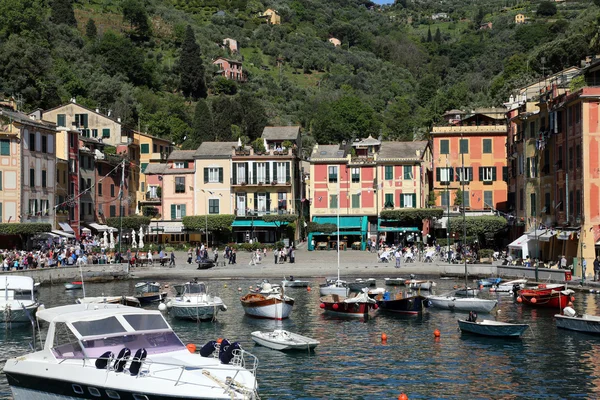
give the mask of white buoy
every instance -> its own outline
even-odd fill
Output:
[[[167,310],[167,308],[166,304],[162,303],[160,303],[158,307],[159,312],[160,311],[164,311],[163,312]]]
[[[590,289],[589,291],[590,293],[594,293],[594,289]]]

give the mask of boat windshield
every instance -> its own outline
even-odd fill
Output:
[[[91,358],[97,358],[106,352],[109,351],[116,355],[123,348],[129,348],[133,354],[138,349],[146,349],[148,355],[157,354],[181,350],[185,349],[184,345],[173,331],[169,331],[137,333],[111,336],[107,337],[91,339],[83,339],[81,342],[84,348],[86,355]]]
[[[192,283],[190,284],[186,284],[184,293],[187,294],[195,294],[206,293],[206,288],[204,284],[200,283]]]
[[[7,290],[2,289],[0,292],[0,301],[3,300],[9,301],[16,300],[33,300],[33,295],[31,291],[26,291],[21,289]]]
[[[111,334],[123,332],[126,332],[126,330],[121,324],[116,317],[109,317],[101,319],[88,321],[79,321],[71,323],[80,336],[91,336]]]

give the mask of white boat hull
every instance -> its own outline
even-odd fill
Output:
[[[281,301],[277,303],[263,306],[244,306],[244,310],[246,314],[257,318],[274,319],[284,319],[288,318],[292,311],[293,305]]]
[[[7,309],[5,304],[0,306],[0,323],[31,323],[31,319],[28,317],[30,316],[35,319],[35,315],[39,305],[38,303],[33,303],[29,301],[23,301],[27,310],[27,312],[24,310],[20,303],[13,301],[9,308]]]
[[[193,305],[195,304],[189,305],[174,303],[169,311],[170,315],[176,318],[196,320],[211,320],[217,317],[219,310],[226,310],[224,304],[219,304]]]
[[[263,332],[259,331],[251,332],[252,339],[257,343],[263,346],[276,350],[307,350],[314,349],[320,342],[311,338],[286,331]]]
[[[472,311],[484,313],[489,313],[497,304],[497,300],[493,300],[474,298],[463,298],[439,296],[429,296],[428,299],[432,307],[457,311]]]
[[[553,317],[555,317],[556,324],[558,328],[560,328],[582,332],[589,333],[600,334],[600,317],[586,314],[579,316],[571,317],[564,315],[557,314]]]
[[[348,287],[338,286],[327,286],[323,287],[320,287],[320,296],[335,295],[347,297],[350,290]]]

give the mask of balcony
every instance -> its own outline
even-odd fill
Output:
[[[161,203],[161,196],[160,194],[152,193],[146,193],[144,197],[143,198],[142,202],[149,203]]]
[[[52,224],[54,221],[54,217],[46,214],[47,215],[26,215],[21,222],[24,223],[48,223]]]
[[[252,209],[235,209],[235,215],[241,217],[261,217],[265,215],[283,215],[294,214],[293,210],[287,209],[262,209],[258,210]]]
[[[250,156],[254,157],[259,156],[283,156],[281,157],[287,156],[287,157],[295,155],[296,153],[295,149],[291,148],[281,149],[268,149],[263,152],[256,152],[253,148],[249,147],[244,147],[242,148],[237,148],[233,151],[235,156]]]
[[[256,179],[252,179],[249,181],[242,179],[237,179],[235,182],[232,178],[230,181],[232,186],[242,187],[246,186],[257,187],[262,187],[275,186],[279,187],[286,186],[291,186],[291,180],[283,181],[274,180],[268,181],[259,181]]]

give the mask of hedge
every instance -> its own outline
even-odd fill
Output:
[[[263,221],[268,222],[281,222],[281,223],[285,222],[289,223],[294,222],[297,220],[298,216],[294,214],[275,214],[273,215],[265,215],[262,217]]]
[[[224,215],[190,216],[183,217],[183,224],[186,229],[196,231],[204,231],[208,227],[209,231],[231,231],[231,226],[235,218],[235,215],[223,214]]]
[[[322,224],[314,222],[308,222],[308,232],[314,232],[331,233],[337,231],[337,227],[336,224],[330,223],[326,223]]]
[[[480,238],[484,237],[486,233],[491,234],[503,229],[507,226],[507,221],[504,217],[498,216],[472,216],[470,217],[465,217],[466,230],[466,234],[470,236],[476,236]],[[462,235],[464,227],[463,222],[463,217],[451,217],[449,220],[449,224],[448,228],[450,232],[456,232]]]
[[[141,216],[127,216],[122,218],[122,226],[121,223],[121,217],[111,217],[107,218],[106,223],[109,226],[118,229],[122,228],[125,229],[131,229],[138,230],[142,226],[146,226],[150,225],[151,221],[151,217]]]
[[[398,221],[402,223],[418,223],[424,220],[436,218],[440,218],[443,216],[444,210],[439,208],[406,208],[408,209],[390,210],[384,210],[380,212],[380,217],[385,220],[393,220]]]
[[[50,232],[52,229],[52,225],[48,223],[0,223],[0,235],[31,235],[44,232]]]

